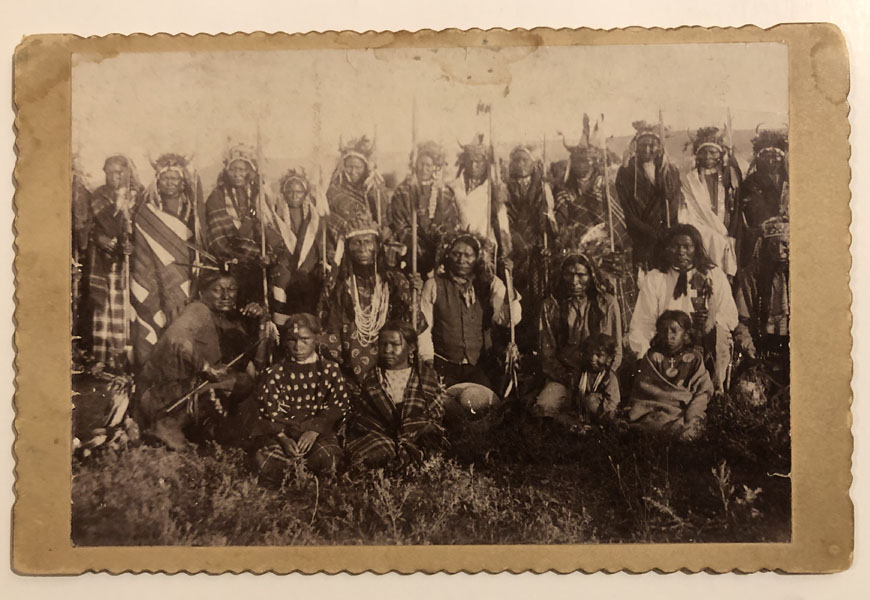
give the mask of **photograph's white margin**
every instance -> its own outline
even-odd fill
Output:
[[[870,334],[870,271],[861,257],[870,255],[870,234],[858,235],[853,241],[853,328],[855,452],[853,462],[856,534],[854,566],[844,573],[826,576],[734,575],[554,575],[438,575],[286,576],[139,576],[21,577],[11,573],[8,544],[13,485],[12,422],[12,211],[10,203],[0,214],[0,230],[8,232],[8,243],[0,245],[0,287],[0,339],[0,384],[8,393],[0,440],[0,516],[2,556],[7,566],[0,583],[5,598],[88,598],[94,594],[131,598],[229,598],[250,592],[262,597],[395,597],[427,598],[493,596],[516,598],[545,595],[552,598],[604,595],[618,597],[641,593],[647,598],[782,598],[861,597],[870,582],[870,559],[867,554],[870,531],[866,516],[870,471],[867,467],[870,409],[862,392],[870,386],[870,369],[862,368],[870,358],[867,339]],[[0,88],[10,100],[6,107],[0,157],[8,176],[0,178],[2,195],[11,200],[13,189],[11,174],[14,164],[11,94],[12,52],[23,35],[39,33],[74,33],[85,36],[118,33],[272,31],[299,31],[337,29],[374,30],[512,27],[622,27],[631,25],[669,27],[682,25],[739,26],[751,23],[765,28],[781,22],[831,21],[843,30],[849,50],[852,76],[849,100],[852,107],[870,106],[864,64],[869,64],[870,6],[862,6],[859,0],[832,2],[809,0],[797,4],[784,0],[705,3],[665,0],[647,4],[623,0],[584,3],[567,0],[438,0],[419,5],[400,1],[305,0],[290,4],[256,0],[232,3],[224,0],[177,2],[170,0],[131,1],[80,0],[74,4],[57,0],[31,0],[3,7]],[[867,198],[870,176],[853,168],[868,161],[867,119],[861,121],[852,109],[852,197]],[[853,202],[853,235],[870,229],[870,206]]]

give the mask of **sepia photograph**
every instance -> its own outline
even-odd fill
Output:
[[[784,43],[123,53],[110,58],[72,57],[71,317],[73,420],[71,537],[75,546],[570,544],[791,541],[791,513],[788,54]]]
[[[840,32],[829,24],[787,24],[769,28],[445,30],[195,35],[28,36],[15,50],[15,344],[13,566],[17,573],[396,573],[728,571],[835,572],[849,567],[853,545],[850,323],[848,56]]]

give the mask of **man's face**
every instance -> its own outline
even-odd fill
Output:
[[[568,266],[564,269],[562,274],[566,291],[570,297],[584,297],[588,288],[591,278],[588,268],[582,264],[576,263]]]
[[[356,185],[362,182],[366,169],[366,163],[361,159],[354,156],[350,156],[344,159],[344,171],[351,184]]]
[[[379,336],[378,346],[380,365],[389,370],[402,369],[410,366],[409,360],[410,346],[406,342],[400,332],[396,331],[382,330]]]
[[[117,190],[122,187],[127,171],[126,167],[121,164],[116,162],[112,162],[106,167],[105,171],[106,185],[113,190]]]
[[[241,160],[234,160],[229,166],[227,170],[228,176],[233,187],[238,188],[242,188],[253,174],[253,170],[248,162]]]
[[[589,153],[574,153],[571,157],[571,169],[581,178],[589,175],[593,171],[594,162]]]
[[[637,154],[641,161],[642,162],[648,162],[654,159],[660,148],[660,144],[657,138],[649,135],[647,135],[640,138],[637,143]]]
[[[300,208],[302,207],[307,194],[305,187],[300,181],[292,180],[285,188],[285,196],[287,203],[290,208]]]
[[[485,178],[488,164],[485,156],[473,156],[468,161],[468,169],[470,177],[477,180],[481,180]]]
[[[461,241],[454,244],[449,253],[449,261],[451,273],[458,277],[467,278],[472,274],[477,258],[477,254],[472,246]]]
[[[720,164],[721,152],[716,148],[709,146],[705,146],[699,150],[697,157],[700,167],[707,169],[716,167]]]
[[[659,333],[664,344],[667,350],[672,353],[679,351],[688,344],[688,333],[678,322],[671,320],[664,323]]]
[[[316,347],[316,337],[312,331],[308,328],[303,326],[298,326],[286,336],[285,345],[286,349],[289,354],[297,363],[308,359],[314,354]]]
[[[772,150],[767,150],[761,152],[757,158],[756,163],[758,170],[767,173],[775,172],[781,168],[784,162],[784,158],[778,153]]]
[[[424,154],[419,156],[416,165],[416,173],[417,177],[420,182],[428,182],[432,180],[437,171],[437,166],[434,160],[429,156]]]
[[[510,168],[511,173],[514,177],[521,178],[531,176],[534,164],[530,156],[524,152],[517,152],[512,158]]]
[[[694,262],[696,248],[690,236],[681,234],[673,237],[670,241],[667,247],[668,253],[672,267],[681,271],[685,271],[691,268]]]
[[[376,247],[376,236],[373,234],[366,234],[353,237],[348,241],[348,251],[351,257],[352,261],[356,264],[364,266],[372,265],[374,262]]]
[[[209,307],[212,311],[224,313],[228,313],[235,309],[238,290],[238,286],[234,277],[221,277],[200,294],[201,301]]]
[[[183,182],[183,176],[172,169],[161,174],[157,182],[158,191],[161,197],[166,198],[175,198],[181,193]]]
[[[591,352],[589,360],[589,366],[591,371],[597,373],[609,369],[613,361],[613,357],[603,349],[597,348]]]
[[[782,264],[789,262],[789,243],[787,239],[773,238],[768,240],[769,256],[771,262]]]

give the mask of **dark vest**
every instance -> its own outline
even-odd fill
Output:
[[[437,296],[433,311],[433,327],[432,336],[435,352],[448,361],[459,364],[465,359],[472,365],[476,365],[484,345],[484,310],[479,297],[473,306],[467,308],[455,283],[446,277],[436,276]]]

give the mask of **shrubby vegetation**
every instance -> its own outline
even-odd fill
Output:
[[[466,426],[445,455],[403,470],[351,471],[320,481],[301,467],[278,488],[261,487],[249,471],[243,451],[204,444],[197,453],[178,453],[150,446],[103,450],[73,465],[72,537],[75,545],[286,545],[377,544],[472,544],[759,541],[782,542],[790,540],[790,459],[788,389],[761,406],[753,406],[738,395],[711,402],[707,435],[690,446],[608,429],[577,432],[550,420],[537,420],[513,406]]]

